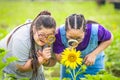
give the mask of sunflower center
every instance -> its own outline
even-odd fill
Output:
[[[69,54],[68,56],[68,60],[71,62],[75,62],[77,57],[76,56],[75,54]]]

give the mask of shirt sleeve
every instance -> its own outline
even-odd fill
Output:
[[[12,50],[13,57],[14,56],[18,58],[17,63],[18,64],[22,65],[25,64],[29,57],[29,48],[28,50],[27,43],[24,41],[20,39],[17,38],[13,39]]]
[[[99,25],[98,32],[98,41],[100,41],[100,42],[109,40],[111,38],[111,34],[110,31],[109,31],[103,27],[104,26]]]
[[[59,54],[59,53],[63,52],[63,51],[65,48],[63,44],[62,43],[60,33],[58,29],[58,33],[56,33],[55,37],[56,35],[56,39],[54,43],[53,44],[53,51],[55,54]]]

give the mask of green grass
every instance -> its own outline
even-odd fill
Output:
[[[10,27],[16,27],[14,26],[24,23],[26,19],[31,18],[29,19],[34,19],[35,17],[40,11],[45,10],[49,10],[52,14],[52,15],[55,19],[57,22],[58,27],[60,24],[64,23],[65,18],[69,15],[75,13],[84,14],[86,18],[86,19],[90,19],[95,20],[104,25],[107,27],[117,26],[118,23],[119,25],[119,20],[120,20],[118,16],[119,16],[120,12],[119,11],[115,11],[112,4],[108,4],[104,6],[100,7],[102,8],[97,7],[95,3],[93,2],[86,2],[88,3],[84,2],[31,2],[27,1],[26,3],[26,1],[20,2],[12,2],[14,1],[10,2],[11,1],[7,2],[1,2],[0,5],[0,25],[4,25]]]
[[[118,33],[120,29],[120,11],[115,10],[113,4],[111,4],[107,3],[106,5],[99,7],[95,4],[95,2],[61,2],[42,2],[36,1],[38,2],[22,1],[2,1],[4,0],[0,1],[0,39],[4,37],[12,28],[25,22],[27,18],[28,19],[34,19],[40,11],[45,10],[47,10],[51,12],[53,17],[54,17],[57,23],[57,26],[59,26],[65,22],[65,18],[71,14],[76,13],[80,14],[84,14],[85,18],[87,19],[91,19],[96,21],[103,25],[103,26],[107,28],[112,32],[114,36],[114,40],[112,44],[106,51],[107,54],[109,59],[107,59],[109,63],[106,65],[110,66],[110,70],[111,69],[111,65],[113,65],[118,62],[119,63],[120,61],[118,60],[120,56],[119,57],[120,49],[120,38],[119,40],[120,34]],[[45,69],[45,73],[47,78],[47,80],[59,80],[59,64],[58,64],[52,68],[48,69],[49,68]],[[112,63],[113,61],[114,63],[114,64]],[[55,75],[57,76],[52,76]]]

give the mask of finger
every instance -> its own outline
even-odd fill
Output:
[[[91,58],[89,58],[89,65],[93,65],[93,59]]]
[[[93,65],[94,62],[91,60],[93,59],[89,60],[90,61],[86,64],[90,66]]]
[[[41,53],[47,53],[51,52],[51,50],[45,50]]]
[[[87,66],[90,64],[86,63],[84,64]]]
[[[51,58],[51,55],[49,55],[48,58]]]
[[[52,49],[49,47],[48,48],[44,48],[43,51],[50,50]]]
[[[42,51],[40,50],[37,51],[40,53],[42,53]]]
[[[86,62],[88,57],[86,55],[83,60],[85,62]]]
[[[94,63],[94,61],[91,61],[91,65],[95,64]]]
[[[41,55],[38,51],[37,54],[38,57],[41,56]]]
[[[42,54],[44,55],[42,56],[47,56],[52,54],[50,52],[46,52]]]
[[[42,64],[44,59],[40,56],[41,57],[38,57],[39,64]]]
[[[91,63],[89,62],[85,64],[88,66],[91,66]]]
[[[91,66],[92,64],[93,63],[89,63],[88,66]]]
[[[88,66],[91,66],[92,64],[93,63],[89,63]]]
[[[85,62],[85,63],[88,67],[91,63],[91,61],[87,58]]]
[[[84,62],[86,65],[87,63],[88,65],[89,61],[87,57],[85,57]]]
[[[52,55],[51,54],[50,52],[49,52],[45,52],[43,55],[45,58]]]
[[[51,54],[49,53],[45,56],[50,56],[51,58]]]
[[[39,49],[37,52],[37,54],[42,55],[42,53]]]
[[[86,60],[85,65],[87,65],[88,67],[89,64],[88,60],[87,62]]]
[[[48,56],[45,58],[43,58],[47,60],[51,58],[51,56]]]
[[[94,64],[92,63],[89,65],[92,66]]]
[[[49,53],[52,51],[49,50],[44,52]]]
[[[85,65],[87,65],[88,67],[89,64],[88,60],[87,62],[86,60]]]

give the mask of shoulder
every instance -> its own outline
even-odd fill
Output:
[[[24,25],[17,30],[13,35],[12,37],[17,39],[26,40],[30,39],[30,28],[31,24],[26,24],[28,25]]]
[[[94,31],[98,31],[100,25],[101,28],[101,25],[96,23],[91,23],[93,24],[87,24],[86,26],[88,30]]]
[[[18,37],[14,37],[12,40],[11,45],[12,43],[12,46],[25,48],[30,48],[31,45],[30,40],[31,39],[25,39]]]
[[[55,36],[59,36],[60,34],[60,28],[58,26],[55,33]]]
[[[64,24],[62,25],[58,27],[57,26],[56,32],[55,36],[56,34],[56,37],[60,37],[63,33],[61,32],[63,32],[65,28]],[[61,35],[61,33],[62,33],[62,34]]]
[[[32,25],[29,24],[27,25],[25,25],[20,28],[15,32],[11,38],[11,42],[12,44],[18,46],[16,45],[20,45],[24,47],[30,47],[30,26]]]
[[[86,29],[87,33],[91,33],[89,34],[94,36],[98,34],[98,32],[99,24],[94,23],[90,23],[86,25],[87,29],[87,31]]]

